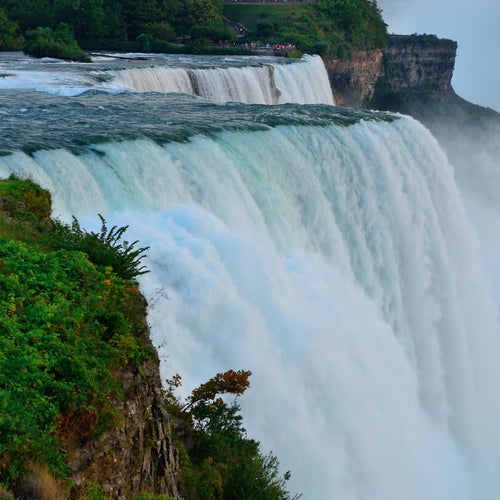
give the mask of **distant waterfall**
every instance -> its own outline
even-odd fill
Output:
[[[213,102],[239,102],[253,104],[278,104],[285,103],[314,104],[333,104],[333,98],[326,70],[320,57],[305,55],[301,61],[285,64],[269,63],[253,66],[220,67],[203,69],[199,68],[193,69],[156,66],[149,68],[132,68],[114,72],[109,86],[113,88],[124,88],[142,92],[178,92],[198,95]]]
[[[140,92],[161,92],[166,93],[173,92],[194,94],[193,88],[189,74],[189,70],[182,68],[173,68],[158,66],[149,68],[132,68],[118,71],[114,73],[114,78],[111,87],[123,87]]]
[[[131,237],[151,246],[147,263],[152,272],[140,281],[148,300],[153,339],[161,357],[164,377],[179,371],[184,377],[186,392],[217,372],[231,368],[252,370],[252,386],[242,401],[248,433],[276,452],[285,470],[292,470],[291,490],[303,492],[306,500],[497,500],[500,494],[500,412],[498,392],[500,350],[498,324],[480,272],[476,246],[447,159],[427,130],[408,117],[389,122],[364,120],[349,126],[283,126],[255,131],[226,131],[191,137],[188,142],[160,144],[143,140],[97,144],[77,155],[63,149],[0,156],[0,176],[26,175],[53,191],[55,213],[68,219],[74,213],[86,227],[94,223],[98,211],[114,224],[130,224]]]

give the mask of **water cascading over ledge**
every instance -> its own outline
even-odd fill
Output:
[[[34,179],[53,193],[56,214],[68,220],[74,213],[85,228],[96,229],[98,211],[105,216],[109,224],[130,225],[129,236],[151,246],[148,264],[152,271],[140,284],[148,299],[150,323],[165,377],[180,371],[187,392],[216,373],[231,368],[252,370],[252,386],[242,401],[247,431],[277,454],[284,470],[292,470],[291,491],[303,492],[306,499],[429,500],[497,500],[500,490],[497,467],[500,458],[499,409],[495,383],[499,378],[498,358],[500,354],[498,326],[479,266],[476,246],[448,161],[429,132],[412,119],[367,111],[355,112],[326,105],[259,106],[232,103],[221,106],[190,95],[99,91],[112,82],[112,64],[101,63],[97,80],[88,67],[45,62],[38,69],[50,68],[51,83],[39,92],[22,93],[22,74],[0,66],[6,76],[1,83],[19,89],[0,94],[0,177],[14,173]],[[73,95],[82,88],[94,90],[70,99],[45,93]]]
[[[133,92],[150,92],[192,94],[216,103],[235,102],[258,104],[296,103],[305,104],[334,104],[327,72],[320,57],[307,55],[299,60],[289,60],[284,58],[241,56],[222,58],[210,56],[192,56],[146,55],[126,61],[122,54],[118,58],[94,56],[91,64],[69,63],[52,59],[36,60],[13,52],[2,57],[0,52],[0,91],[13,90],[33,91],[66,96],[76,96],[89,91],[104,91],[112,93]]]
[[[252,370],[252,388],[242,401],[247,430],[277,453],[284,468],[293,470],[291,488],[312,499],[422,499],[490,499],[500,491],[496,471],[499,455],[498,405],[493,380],[498,380],[498,329],[478,264],[475,245],[448,162],[431,135],[414,120],[379,114],[344,112],[343,120],[327,107],[279,107],[263,114],[256,129],[248,125],[259,109],[233,105],[220,111],[228,116],[244,114],[248,128],[206,131],[199,123],[206,107],[195,102],[202,114],[193,117],[201,131],[183,141],[154,141],[145,136],[120,142],[84,144],[91,133],[82,119],[78,147],[14,153],[0,157],[0,176],[7,177],[12,171],[32,178],[52,191],[57,215],[69,219],[73,213],[89,228],[100,211],[112,224],[129,224],[131,237],[151,246],[148,264],[152,271],[140,284],[148,300],[153,339],[163,360],[163,374],[183,373],[187,390],[228,367]],[[140,100],[114,116],[123,125],[142,130],[130,108],[140,104]],[[51,144],[62,138],[53,131],[46,135]],[[280,114],[281,124],[271,124]],[[74,133],[68,122],[68,138]]]
[[[112,79],[109,84],[110,88],[127,89],[142,92],[174,92],[198,95],[212,102],[238,102],[256,104],[277,104],[288,103],[311,104],[333,104],[333,98],[327,73],[320,57],[305,55],[302,60],[288,64],[268,64],[206,68],[189,68],[157,66],[146,68],[135,68],[119,70],[112,73]]]

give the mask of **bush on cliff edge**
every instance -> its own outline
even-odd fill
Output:
[[[15,488],[32,463],[44,464],[54,476],[65,477],[69,471],[65,462],[65,449],[93,439],[113,424],[112,398],[120,391],[116,376],[120,367],[132,362],[138,364],[151,354],[139,339],[145,332],[143,304],[134,280],[119,276],[111,266],[91,261],[88,254],[79,249],[65,248],[64,240],[55,228],[60,227],[50,219],[50,194],[28,181],[11,179],[0,182],[0,322],[1,327],[0,344],[0,485]],[[121,249],[114,238],[110,238],[111,253]],[[124,232],[115,228],[113,235]]]

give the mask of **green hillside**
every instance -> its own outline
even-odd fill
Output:
[[[145,2],[126,0],[80,0],[75,2],[67,0],[0,0],[0,50],[18,50],[22,48],[37,56],[49,55],[72,59],[82,57],[76,50],[75,39],[79,46],[87,50],[111,49],[128,51],[135,50],[146,52],[214,52],[238,50],[238,44],[254,41],[262,43],[293,43],[301,52],[332,53],[344,58],[354,50],[381,47],[385,45],[386,27],[375,0],[317,0],[313,2],[268,4],[224,3],[219,0],[149,0]],[[235,23],[240,23],[250,30],[246,39],[237,40],[235,31],[223,23],[223,16]]]
[[[258,24],[265,21],[275,24],[276,23],[283,27],[291,26],[302,23],[308,14],[308,10],[303,3],[270,4],[266,3],[254,4],[231,2],[233,3],[224,3],[223,10],[223,15],[231,21],[240,22],[248,29],[253,32],[257,31]]]
[[[225,3],[223,7],[223,15],[233,23],[239,23],[249,30],[247,37],[248,41],[255,41],[261,43],[293,43],[303,52],[312,52],[320,54],[333,53],[340,57],[348,56],[353,50],[384,47],[386,37],[386,25],[375,0],[318,0],[314,2],[268,4],[254,3]]]

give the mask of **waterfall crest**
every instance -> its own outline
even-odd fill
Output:
[[[226,67],[198,68],[168,67],[158,66],[147,68],[133,68],[112,72],[112,81],[108,84],[112,88],[121,89],[123,88],[141,92],[178,92],[198,95],[210,101],[219,103],[236,102],[255,104],[277,104],[288,103],[311,104],[333,104],[333,98],[326,70],[320,57],[306,55],[299,61],[287,64],[272,63],[256,65]]]
[[[153,272],[142,279],[141,286],[148,299],[153,340],[161,356],[163,374],[183,373],[186,392],[217,372],[231,368],[252,370],[252,387],[242,401],[247,431],[275,451],[285,469],[293,471],[291,488],[312,499],[497,499],[500,486],[496,469],[500,456],[500,410],[495,392],[500,351],[497,321],[481,276],[476,247],[448,161],[429,132],[409,117],[388,122],[362,121],[350,126],[311,126],[283,125],[260,131],[230,131],[194,136],[188,142],[159,144],[146,140],[98,144],[77,156],[64,148],[0,156],[0,177],[14,172],[31,178],[53,191],[55,214],[67,219],[73,214],[90,229],[99,211],[113,224],[129,224],[132,236],[151,247],[147,264]]]

